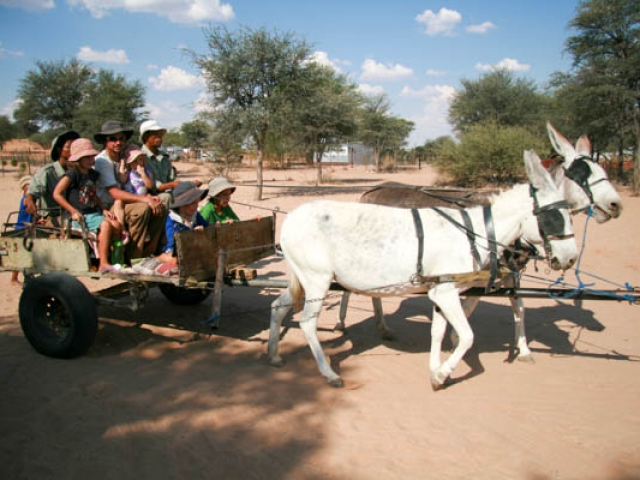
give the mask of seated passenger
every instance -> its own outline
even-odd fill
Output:
[[[199,189],[196,183],[188,181],[182,181],[175,188],[173,192],[173,198],[170,211],[166,221],[165,230],[167,243],[163,248],[161,254],[156,257],[158,261],[173,266],[177,266],[177,261],[175,249],[175,234],[182,231],[189,230],[201,230],[210,224],[198,213],[198,204],[207,194],[207,190],[203,190]]]
[[[218,177],[211,180],[209,184],[208,193],[209,202],[201,208],[199,212],[210,225],[226,223],[232,223],[235,221],[239,221],[239,217],[235,213],[229,204],[232,194],[237,188],[224,177]]]
[[[84,222],[86,230],[97,234],[97,238],[99,257],[99,272],[104,273],[115,270],[109,261],[110,240],[119,238],[122,226],[117,220],[114,214],[105,207],[97,194],[97,184],[100,174],[92,168],[95,163],[95,157],[98,153],[89,139],[79,138],[71,144],[71,155],[68,160],[70,167],[55,187],[53,194],[55,201],[71,214],[73,228],[82,229],[80,222]]]

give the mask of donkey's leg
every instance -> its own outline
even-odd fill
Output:
[[[346,327],[345,322],[346,314],[350,297],[350,292],[345,290],[342,295],[340,306],[339,313],[338,321],[334,327],[334,330],[340,331],[344,331]]]
[[[462,307],[459,295],[459,290],[451,285],[442,284],[432,288],[429,292],[429,297],[439,308],[441,313],[457,332],[459,339],[458,344],[448,359],[444,362],[435,371],[431,370],[432,389],[437,390],[443,386],[444,382],[450,375],[464,355],[469,349],[473,343],[474,336]]]
[[[447,323],[438,306],[434,304],[433,306],[431,332],[431,344],[429,360],[429,367],[430,367],[432,387],[435,389],[440,388],[444,383],[447,377],[436,374],[436,380],[434,385],[434,372],[438,372],[441,365],[441,355],[442,343],[446,330]]]
[[[376,320],[376,327],[379,332],[384,340],[395,340],[395,336],[386,323],[382,306],[382,302],[381,298],[377,297],[372,297],[372,303],[374,312],[374,316]]]
[[[515,331],[515,343],[518,353],[516,358],[520,361],[531,363],[536,363],[527,343],[525,328],[525,308],[522,299],[517,297],[509,297],[514,317]]]
[[[300,322],[300,326],[305,336],[314,357],[317,363],[320,373],[327,378],[327,382],[334,387],[343,387],[344,383],[340,376],[332,370],[325,356],[317,336],[317,327],[318,319],[322,306],[322,301],[317,299],[322,299],[324,295],[313,295],[307,291],[308,297],[314,299],[305,301],[305,305]]]
[[[287,288],[277,299],[272,302],[271,306],[270,329],[268,344],[268,361],[271,366],[282,367],[284,363],[279,353],[279,346],[280,332],[282,321],[286,315],[291,309],[293,305],[293,300],[289,288]]]
[[[480,296],[466,296],[462,301],[462,307],[464,311],[465,316],[469,319],[472,314],[477,306],[480,300]],[[449,336],[450,341],[453,348],[455,348],[458,344],[458,338],[457,334],[454,329],[451,329]]]

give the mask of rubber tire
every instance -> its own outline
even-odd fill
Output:
[[[159,283],[158,286],[163,295],[174,304],[186,306],[191,305],[196,305],[202,302],[211,294],[211,290],[205,289],[199,289],[179,287],[169,283]]]
[[[76,278],[66,274],[55,272],[31,278],[26,282],[19,301],[19,313],[20,323],[25,336],[36,351],[44,355],[56,358],[72,358],[84,354],[92,344],[96,336],[98,319],[96,301],[84,285]]]

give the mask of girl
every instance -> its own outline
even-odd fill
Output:
[[[110,240],[120,238],[122,226],[113,214],[104,208],[102,203],[96,192],[96,184],[100,174],[92,168],[95,162],[95,157],[99,152],[94,149],[91,139],[79,138],[71,143],[71,155],[68,160],[70,167],[54,189],[53,196],[57,203],[71,214],[72,228],[81,229],[80,222],[84,222],[86,229],[97,235],[99,262],[98,270],[102,273],[113,272],[119,270],[109,263],[109,254]]]
[[[208,191],[209,202],[199,211],[202,216],[209,224],[213,225],[217,223],[232,223],[235,221],[240,221],[238,217],[229,205],[230,198],[236,187],[223,177],[219,177],[210,181]]]

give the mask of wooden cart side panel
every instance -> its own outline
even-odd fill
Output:
[[[49,271],[77,271],[88,272],[90,268],[89,248],[82,239],[70,239],[62,240],[58,239],[40,238],[29,239],[25,246],[24,238],[14,237],[0,237],[0,264],[3,270],[20,270],[27,269],[40,272]],[[32,245],[30,251],[26,246]]]
[[[201,281],[214,279],[217,267],[218,255],[222,247],[227,253],[227,268],[249,264],[275,253],[275,223],[273,217],[266,217],[259,220],[250,220],[220,225],[211,226],[201,231],[185,231],[177,234],[176,244],[181,277]]]

